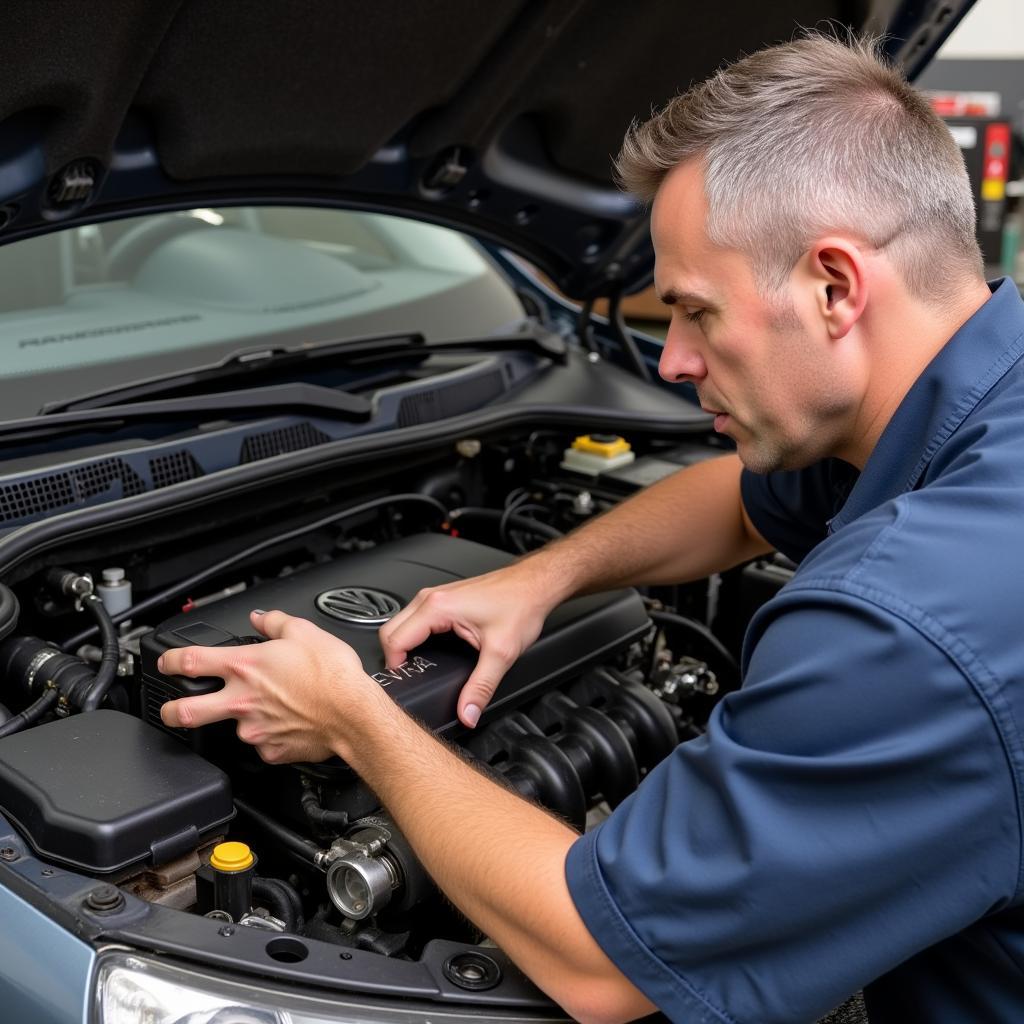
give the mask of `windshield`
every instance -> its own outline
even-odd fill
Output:
[[[522,320],[523,310],[512,289],[472,240],[445,228],[385,215],[301,207],[246,207],[206,209],[120,220],[66,230],[0,247],[0,417],[8,419],[35,414],[45,403],[218,361],[240,350],[264,345],[287,346],[385,334],[421,333],[429,340],[486,335],[510,330]]]

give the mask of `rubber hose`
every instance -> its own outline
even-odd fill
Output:
[[[440,501],[427,495],[410,492],[371,500],[336,512],[277,536],[269,537],[181,580],[112,617],[112,622],[116,625],[123,621],[137,617],[227,570],[236,564],[267,549],[284,544],[313,531],[382,506],[415,502],[429,505],[444,518],[448,518],[448,510]],[[99,627],[92,627],[67,639],[61,646],[64,651],[72,651],[99,633]]]
[[[528,517],[515,514],[508,516],[506,512],[501,510],[479,507],[463,507],[452,511],[450,519],[465,518],[488,519],[500,524],[504,520],[506,525],[549,539],[558,539],[564,534],[556,528]]]
[[[579,340],[584,344],[588,351],[594,354],[600,354],[593,336],[593,327],[591,319],[594,306],[594,299],[590,298],[583,304],[578,314],[576,328],[576,333]]]
[[[51,686],[30,706],[4,723],[0,727],[0,738],[13,734],[34,723],[46,713],[59,699],[59,692]]]
[[[295,932],[298,927],[295,919],[294,908],[291,901],[277,880],[269,878],[254,877],[252,888],[253,896],[263,901],[267,908],[276,917],[284,922],[288,931]]]
[[[12,714],[6,705],[0,704],[0,726],[11,719]]]
[[[338,829],[345,828],[349,823],[349,817],[347,812],[324,809],[311,783],[304,777],[303,782],[303,793],[301,799],[302,810],[313,825],[326,829]]]
[[[622,291],[617,291],[611,298],[608,317],[610,326],[620,346],[624,351],[636,374],[644,381],[651,383],[651,374],[630,332],[622,312]]]
[[[655,623],[665,625],[676,626],[689,632],[713,650],[731,671],[735,673],[738,681],[739,673],[739,667],[735,658],[719,639],[705,626],[697,621],[675,613],[662,610],[649,610],[648,614]]]
[[[286,898],[291,909],[294,922],[295,931],[301,931],[305,924],[301,897],[296,888],[285,879],[269,879],[281,890]]]
[[[236,797],[234,800],[235,806],[261,828],[284,845],[288,850],[308,864],[315,864],[316,855],[321,852],[321,848],[314,842],[306,839],[298,833],[274,820],[245,801]]]
[[[100,665],[97,671],[95,680],[82,704],[81,711],[91,711],[99,707],[116,678],[120,660],[120,649],[116,627],[102,600],[97,595],[92,595],[86,599],[85,603],[96,620],[101,634],[102,653]]]
[[[0,583],[0,641],[12,633],[17,624],[20,611],[19,603],[14,593],[6,586]]]

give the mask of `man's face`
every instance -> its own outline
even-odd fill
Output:
[[[671,304],[671,321],[658,369],[665,380],[693,382],[704,410],[716,413],[715,429],[733,438],[743,463],[757,473],[808,465],[837,449],[842,426],[855,400],[833,353],[828,331],[813,322],[812,308],[805,303],[803,317],[790,289],[768,299],[759,293],[753,271],[745,255],[713,246],[705,232],[706,208],[702,169],[693,161],[673,169],[660,187],[652,211],[652,232],[656,255],[655,285],[659,295]]]

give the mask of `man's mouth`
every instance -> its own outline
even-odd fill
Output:
[[[713,427],[716,432],[721,432],[729,419],[729,414],[717,408],[710,407],[701,402],[701,407],[705,412],[714,416],[714,420]]]

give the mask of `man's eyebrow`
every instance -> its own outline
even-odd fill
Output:
[[[692,292],[680,292],[670,289],[658,295],[658,297],[663,304],[670,305],[681,304],[701,307],[712,306],[711,299]]]

